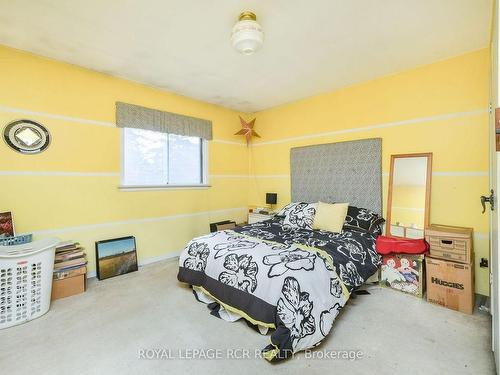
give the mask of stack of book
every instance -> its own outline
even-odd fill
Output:
[[[86,273],[86,266],[87,262],[85,254],[79,243],[72,241],[66,241],[61,243],[56,247],[55,254],[54,275],[54,279],[61,279],[66,278],[69,276],[77,275]]]
[[[55,251],[55,259],[52,288],[52,300],[66,297],[84,292],[86,289],[86,283],[87,261],[83,249],[78,242],[69,241],[59,243]]]

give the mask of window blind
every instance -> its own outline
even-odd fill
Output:
[[[116,125],[121,128],[133,128],[192,137],[198,137],[207,140],[212,140],[212,122],[208,120],[187,116],[126,103],[116,102]]]

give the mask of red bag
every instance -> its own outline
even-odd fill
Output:
[[[413,239],[393,237],[389,237],[381,235],[377,237],[376,244],[376,249],[378,253],[384,255],[393,253],[396,254],[423,254],[429,250],[429,244],[423,239]]]

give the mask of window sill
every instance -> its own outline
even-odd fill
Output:
[[[136,186],[120,186],[117,188],[121,191],[137,191],[172,190],[194,190],[207,189],[211,187],[211,185],[205,184],[196,184],[194,185],[165,185],[143,186],[138,185]]]

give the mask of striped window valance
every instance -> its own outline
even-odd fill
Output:
[[[136,105],[120,102],[116,102],[116,123],[119,128],[134,128],[186,136],[199,137],[208,140],[212,140],[212,122],[208,120],[152,109]]]

